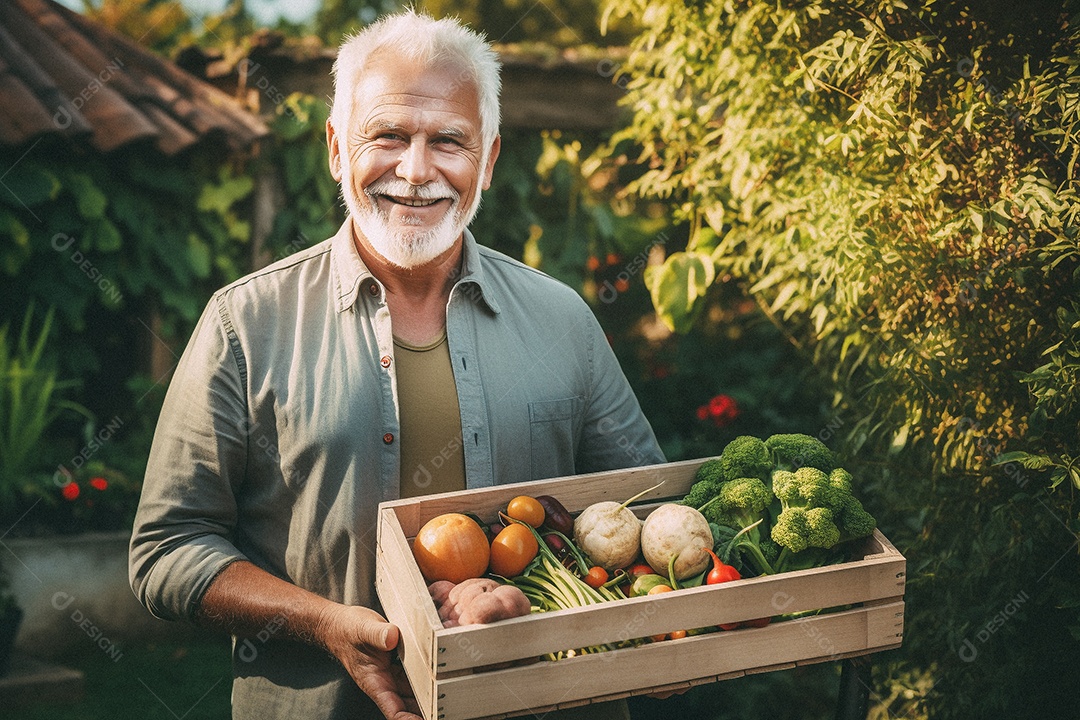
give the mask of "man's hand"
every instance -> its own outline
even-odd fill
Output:
[[[203,596],[199,614],[200,622],[205,626],[219,628],[233,634],[254,636],[270,622],[285,621],[282,627],[287,638],[320,646],[334,655],[363,692],[371,698],[387,719],[394,720],[422,720],[401,666],[392,662],[391,651],[398,645],[399,631],[379,614],[368,608],[338,604],[278,578],[246,561],[239,561],[230,565],[219,574]]]
[[[392,662],[391,652],[398,645],[399,630],[377,613],[367,608],[355,606],[331,605],[325,612],[317,630],[317,636],[321,644],[337,658],[363,692],[371,698],[388,720],[421,720],[418,707],[401,666]]]

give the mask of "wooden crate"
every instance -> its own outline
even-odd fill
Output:
[[[387,618],[400,628],[402,661],[426,720],[513,716],[713,682],[749,674],[838,659],[899,647],[902,638],[906,560],[879,531],[866,541],[860,561],[549,613],[541,613],[491,624],[444,629],[411,552],[410,541],[426,521],[445,512],[471,511],[490,521],[517,494],[553,495],[574,514],[596,501],[625,499],[663,480],[664,484],[633,507],[641,517],[662,501],[685,495],[703,459],[436,495],[383,503],[379,509],[376,589]],[[545,653],[787,613],[854,605],[845,610],[751,628],[695,636],[565,659],[491,669],[492,665],[541,656]]]

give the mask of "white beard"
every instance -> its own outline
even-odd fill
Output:
[[[366,207],[362,207],[355,192],[348,163],[343,161],[341,188],[343,200],[357,227],[368,241],[375,252],[391,264],[404,269],[416,268],[431,262],[450,249],[474,217],[480,205],[481,193],[477,192],[469,208],[460,208],[460,195],[442,180],[416,186],[399,179],[377,180],[363,189],[368,201]],[[428,230],[395,229],[391,227],[389,214],[378,205],[377,195],[389,195],[422,199],[449,199],[450,206],[436,226]],[[406,214],[403,220],[405,224],[420,224],[420,218]]]

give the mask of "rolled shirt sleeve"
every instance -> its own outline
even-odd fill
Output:
[[[217,575],[230,563],[245,558],[232,541],[237,518],[236,493],[243,477],[246,456],[247,428],[243,371],[232,348],[223,315],[223,298],[216,295],[204,312],[171,380],[153,442],[130,546],[130,583],[137,597],[157,617],[169,620],[192,619],[203,594]]]

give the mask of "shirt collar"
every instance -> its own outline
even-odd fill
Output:
[[[493,313],[499,314],[500,310],[490,283],[485,278],[478,244],[467,227],[464,231],[464,241],[463,245],[461,275],[455,287],[461,286],[467,283],[474,285],[479,291],[479,296]],[[474,293],[466,293],[469,297],[475,297]]]
[[[362,287],[375,287],[380,295],[383,291],[382,285],[371,272],[360,257],[354,242],[351,220],[348,216],[331,241],[332,264],[335,271],[335,286],[336,308],[338,312],[344,312],[355,304]],[[500,310],[489,284],[485,280],[478,243],[469,230],[464,229],[461,276],[455,284],[455,288],[469,283],[479,289],[479,293],[466,293],[466,297],[482,299],[492,312],[499,314]]]

